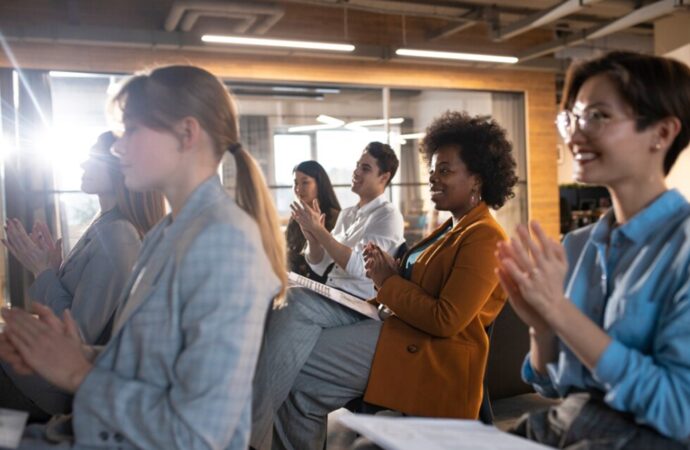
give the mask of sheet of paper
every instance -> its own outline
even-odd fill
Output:
[[[356,296],[318,282],[300,275],[294,272],[288,272],[289,286],[301,286],[309,289],[319,294],[348,308],[356,311],[368,317],[376,320],[380,320],[377,308]]]
[[[386,450],[541,450],[550,448],[501,431],[494,427],[483,424],[479,421],[467,420],[438,419],[403,417],[385,417],[369,415],[359,415],[348,413],[344,413],[337,418],[342,424],[364,436]]]
[[[0,408],[0,447],[7,448],[15,448],[19,445],[28,416],[28,413],[16,410]]]

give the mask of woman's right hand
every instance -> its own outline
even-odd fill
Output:
[[[505,268],[504,263],[510,259],[514,263],[519,264],[518,256],[513,252],[511,247],[504,242],[499,242],[497,246],[497,251],[496,255],[500,264],[496,270],[500,282],[504,290],[509,297],[509,301],[515,312],[524,323],[534,330],[537,335],[552,335],[554,334],[551,328],[544,318],[524,299],[517,285]]]
[[[30,236],[36,245],[44,251],[49,252],[49,257],[50,265],[54,270],[58,270],[60,268],[62,261],[62,238],[59,238],[56,242],[53,238],[48,226],[42,221],[36,221]]]
[[[8,249],[26,269],[32,272],[36,277],[45,270],[51,268],[51,258],[54,258],[50,251],[42,249],[34,242],[18,219],[9,219],[6,224],[5,228],[6,232],[6,239],[1,240]]]

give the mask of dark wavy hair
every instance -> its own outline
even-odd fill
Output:
[[[328,214],[334,209],[340,211],[341,207],[338,200],[329,177],[324,168],[316,161],[309,160],[301,163],[294,167],[293,173],[299,171],[315,179],[317,187],[317,198],[322,212]]]
[[[663,163],[663,171],[665,175],[669,173],[680,153],[687,146],[690,139],[690,78],[690,68],[681,62],[668,58],[623,51],[615,51],[600,57],[571,66],[567,74],[561,108],[571,110],[581,86],[590,78],[602,74],[607,76],[617,88],[618,93],[631,108],[636,118],[636,130],[641,131],[665,118],[672,117],[678,118],[681,124],[681,129],[665,155]]]
[[[473,117],[465,112],[448,111],[436,119],[428,126],[420,150],[429,164],[434,153],[442,147],[451,146],[457,148],[459,157],[467,167],[469,172],[479,177],[481,181],[481,197],[488,206],[494,209],[498,209],[504,205],[507,200],[514,197],[513,188],[518,180],[516,173],[516,163],[512,154],[512,145],[507,139],[505,130],[494,120],[486,117],[478,116]]]
[[[389,172],[390,176],[387,182],[387,186],[391,184],[392,180],[396,173],[399,166],[399,161],[393,149],[387,144],[375,141],[370,143],[365,147],[364,152],[368,153],[375,158],[379,167],[379,174]]]

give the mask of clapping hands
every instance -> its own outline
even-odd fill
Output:
[[[315,233],[320,228],[325,228],[325,214],[322,213],[319,206],[318,200],[315,198],[311,205],[301,200],[294,202],[290,205],[292,212],[291,216],[299,225],[305,237],[311,241],[315,241]]]
[[[20,309],[2,309],[2,316],[6,323],[3,331],[0,335],[0,358],[10,363],[19,374],[38,374],[54,385],[69,392],[74,393],[92,367],[85,351],[77,325],[68,310],[64,312],[62,321],[55,315],[49,307],[34,303],[31,308],[34,315]]]
[[[398,262],[390,255],[375,244],[373,243],[368,243],[364,248],[363,253],[365,264],[366,276],[372,280],[377,288],[380,288],[387,279],[398,274]]]
[[[1,240],[8,249],[26,269],[32,272],[36,277],[45,270],[51,269],[58,270],[62,261],[62,240],[54,241],[46,224],[42,222],[36,222],[30,235],[18,219],[9,219],[5,225],[6,238]]]
[[[518,238],[498,244],[497,256],[500,264],[497,272],[501,283],[506,292],[515,311],[525,323],[539,333],[552,333],[553,322],[561,310],[562,302],[568,302],[564,295],[564,280],[567,269],[567,262],[564,248],[561,244],[549,238],[537,222],[531,222],[530,228],[535,238],[531,237],[527,226],[523,225],[518,226],[517,231]]]

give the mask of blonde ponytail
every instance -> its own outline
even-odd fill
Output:
[[[280,230],[279,216],[261,171],[255,159],[245,150],[240,146],[231,146],[230,152],[234,155],[237,176],[236,185],[236,203],[257,222],[260,232],[264,250],[274,272],[281,282],[281,289],[278,295],[274,300],[274,308],[281,308],[284,304],[284,296],[287,284],[286,249],[284,237]]]

